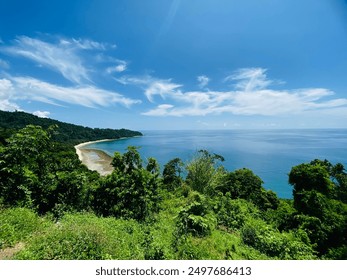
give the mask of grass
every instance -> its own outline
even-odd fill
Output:
[[[24,250],[14,256],[18,259],[26,259],[51,260],[56,259],[73,260],[84,259],[82,260],[105,259],[144,259],[144,251],[142,247],[144,240],[144,235],[139,224],[134,221],[127,221],[111,218],[99,218],[92,214],[85,213],[83,214],[66,214],[58,224],[53,225],[45,232],[43,232],[30,240]]]
[[[45,230],[49,225],[49,221],[46,219],[40,217],[30,209],[20,208],[11,208],[7,209],[0,209],[0,249],[12,247],[19,242],[25,242],[29,240],[33,235],[37,233]]]
[[[91,213],[67,213],[57,222],[48,215],[44,217],[39,216],[31,210],[22,208],[0,209],[0,249],[7,258],[37,260],[102,260],[107,259],[130,260],[157,259],[218,259],[251,260],[271,258],[262,251],[263,245],[258,248],[253,243],[248,246],[242,241],[244,228],[231,231],[221,227],[214,228],[209,235],[202,237],[195,237],[191,235],[175,237],[176,225],[176,218],[181,206],[186,204],[184,198],[171,197],[164,200],[161,205],[161,211],[156,215],[155,219],[144,224],[133,220],[125,220],[108,217],[99,217]],[[263,224],[255,220],[252,227],[257,235]],[[269,237],[278,239],[293,238],[292,234],[285,237],[278,233]],[[268,235],[261,233],[262,238]],[[259,242],[262,240],[256,238],[255,241]],[[299,245],[297,248],[302,249]]]

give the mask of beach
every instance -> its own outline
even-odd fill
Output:
[[[111,166],[112,158],[111,156],[110,156],[106,153],[100,150],[94,149],[90,149],[87,147],[89,144],[108,141],[113,141],[116,139],[107,139],[103,140],[93,141],[82,143],[80,144],[75,146],[76,152],[80,160],[83,164],[87,166],[88,169],[95,171],[97,171],[99,174],[104,176],[109,174],[113,172],[113,167]]]

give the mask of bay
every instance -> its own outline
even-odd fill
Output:
[[[310,129],[300,130],[207,130],[201,131],[197,130],[189,131],[143,131],[144,136],[107,142],[93,143],[87,147],[101,150],[112,156],[115,151],[124,152],[128,146],[138,146],[143,160],[152,157],[157,159],[162,169],[164,164],[174,158],[179,157],[185,162],[189,162],[196,152],[201,149],[205,149],[212,153],[222,155],[225,159],[223,165],[227,170],[232,171],[241,168],[249,168],[264,181],[263,188],[273,190],[280,198],[292,198],[292,188],[288,183],[288,174],[293,166],[316,159],[326,159],[333,163],[342,163],[345,167],[347,163],[347,129],[323,129],[317,130]]]

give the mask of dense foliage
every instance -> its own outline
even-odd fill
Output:
[[[5,139],[9,137],[15,130],[23,128],[28,125],[33,125],[40,126],[45,129],[48,129],[49,127],[56,126],[57,128],[52,136],[53,140],[61,142],[74,144],[88,141],[92,141],[104,139],[117,139],[123,137],[130,137],[139,136],[143,135],[139,132],[126,129],[103,129],[86,127],[70,124],[47,118],[41,118],[31,114],[19,111],[13,112],[0,111],[0,143],[5,143]]]
[[[142,160],[139,153],[135,147],[129,147],[127,152],[123,155],[118,152],[115,153],[112,163],[114,170],[110,176],[100,179],[100,184],[95,193],[94,207],[97,213],[106,216],[111,216],[142,221],[151,216],[152,213],[158,211],[158,205],[159,197],[158,193],[160,185],[159,174],[159,168],[157,162],[153,159],[149,159],[146,169],[142,165]]]
[[[168,162],[161,173],[155,158],[142,159],[137,147],[131,147],[123,154],[115,152],[112,163],[114,170],[110,175],[100,176],[97,172],[89,170],[81,164],[72,146],[55,140],[57,127],[43,128],[32,124],[20,129],[13,129],[0,146],[0,258],[27,259],[347,259],[347,175],[341,163],[334,165],[326,160],[316,160],[293,167],[289,174],[289,182],[293,187],[293,199],[286,200],[278,198],[275,193],[264,189],[262,179],[247,168],[231,171],[225,170],[222,165],[223,157],[204,150],[199,151],[186,165],[178,157]],[[10,248],[14,251],[10,255],[3,253]]]

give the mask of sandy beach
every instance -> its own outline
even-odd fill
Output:
[[[90,144],[100,142],[110,141],[114,141],[116,139],[104,139],[106,140],[93,141],[82,143],[78,145],[75,146],[76,152],[81,162],[85,165],[91,170],[96,171],[101,175],[107,175],[113,172],[113,168],[111,165],[112,159],[112,157],[100,150],[94,149],[90,149],[86,147]]]

